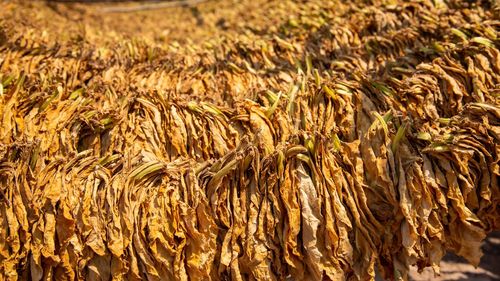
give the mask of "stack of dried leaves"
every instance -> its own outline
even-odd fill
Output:
[[[431,267],[439,274],[439,262],[447,250],[479,263],[481,241],[489,231],[500,228],[499,158],[500,154],[500,7],[496,1],[310,1],[209,1],[192,9],[179,8],[145,13],[102,15],[100,5],[65,5],[23,1],[3,2],[0,18],[0,280],[365,280],[374,278],[376,266],[384,278],[404,279],[410,266]]]

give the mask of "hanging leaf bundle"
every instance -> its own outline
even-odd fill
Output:
[[[479,245],[489,232],[500,229],[500,7],[497,1],[260,1],[206,1],[195,6],[129,13],[108,13],[109,4],[55,3],[16,1],[1,3],[0,18],[0,280],[374,280],[376,271],[385,279],[406,279],[410,266],[430,267],[439,275],[439,262],[448,250],[477,265],[482,255]]]

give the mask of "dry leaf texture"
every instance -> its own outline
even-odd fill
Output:
[[[448,250],[478,265],[481,241],[489,232],[500,228],[499,158],[500,154],[500,14],[499,1],[344,1],[237,1],[207,1],[196,6],[130,13],[102,13],[107,4],[68,4],[27,1],[3,1],[0,6],[0,280],[374,280],[376,267],[386,279],[405,279],[410,266],[431,267],[439,274],[439,261]]]

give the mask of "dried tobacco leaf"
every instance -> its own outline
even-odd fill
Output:
[[[76,280],[374,280],[376,266],[384,279],[407,279],[410,266],[429,267],[439,274],[439,262],[448,250],[457,253],[476,265],[481,257],[480,242],[489,232],[500,229],[499,157],[500,153],[500,67],[498,5],[483,0],[473,4],[461,1],[291,1],[207,1],[187,9],[175,6],[166,11],[102,14],[104,3],[94,5],[15,1],[1,4],[0,61],[0,280]],[[136,9],[141,3],[128,3]]]

